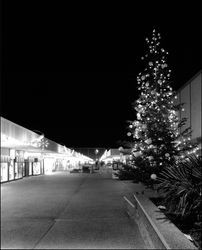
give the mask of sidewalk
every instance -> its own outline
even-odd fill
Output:
[[[129,190],[127,184],[117,180],[112,180],[110,173],[106,172],[101,173],[87,174],[58,174],[51,176],[41,176],[12,183],[8,183],[3,187],[2,206],[2,248],[57,249],[137,249],[144,249],[144,244],[138,229],[137,225],[130,220],[127,215],[124,208],[123,197]]]

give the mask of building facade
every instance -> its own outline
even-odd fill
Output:
[[[80,164],[84,164],[92,159],[70,149],[63,145],[61,145],[47,138],[45,138],[43,134],[38,134],[2,117],[1,118],[1,183],[17,180],[26,177],[44,174],[49,174],[55,171],[67,171],[73,168],[79,168]]]
[[[202,110],[201,109],[202,106],[201,97],[202,73],[202,71],[200,71],[195,75],[177,91],[177,99],[175,100],[176,104],[183,103],[183,110],[179,112],[180,119],[181,118],[187,118],[187,121],[185,125],[182,129],[183,130],[189,127],[191,127],[192,132],[191,137],[192,141],[198,143],[200,149],[199,152],[201,155],[201,114]]]

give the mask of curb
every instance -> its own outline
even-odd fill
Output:
[[[148,198],[143,195],[138,195],[138,197],[133,194],[133,198],[129,200],[125,195],[123,198],[125,203],[126,211],[128,215],[138,226],[146,247],[149,249],[197,249],[184,235],[173,223],[166,221],[160,220],[164,215]]]

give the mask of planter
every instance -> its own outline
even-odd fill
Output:
[[[144,240],[145,244],[148,249],[197,249],[174,224],[167,220],[165,220],[165,217],[161,210],[156,207],[149,198],[141,194],[132,196],[134,197],[129,199],[124,196],[124,200],[126,208],[127,213],[134,222],[137,223],[140,232]]]
[[[198,226],[194,224],[194,220],[190,220],[190,219],[187,220],[183,219],[185,220],[180,219],[180,217],[181,213],[166,213],[166,210],[161,210],[163,214],[167,217],[168,221],[172,222],[181,232],[191,237],[190,240],[193,241],[193,242],[198,249],[201,249],[201,240],[202,230],[201,225],[198,225]],[[163,201],[163,198],[159,197],[151,197],[150,199],[154,204],[154,205],[158,207],[158,206],[162,205]]]

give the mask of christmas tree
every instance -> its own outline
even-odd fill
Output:
[[[133,162],[134,166],[142,171],[143,179],[145,178],[144,173],[145,173],[147,179],[154,178],[166,167],[183,158],[188,154],[195,153],[197,149],[197,145],[191,143],[191,131],[190,127],[182,131],[182,127],[186,124],[186,119],[180,120],[178,113],[180,109],[183,111],[183,104],[175,105],[174,100],[177,97],[171,86],[171,71],[168,66],[167,61],[168,52],[161,48],[160,43],[161,37],[159,33],[154,30],[153,31],[151,39],[146,38],[147,48],[145,56],[141,58],[147,66],[137,77],[138,90],[140,91],[139,99],[134,102],[134,109],[136,110],[137,118],[135,121],[131,121],[129,128],[128,136],[133,136],[134,141],[134,145],[132,149],[133,155]],[[135,156],[138,151],[142,156]]]

